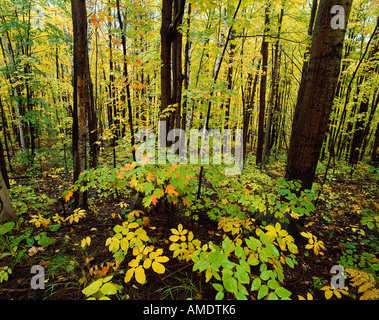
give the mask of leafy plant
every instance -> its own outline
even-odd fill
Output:
[[[351,286],[358,288],[358,293],[362,294],[359,299],[362,300],[379,300],[379,283],[378,279],[371,274],[362,270],[358,270],[350,268],[345,270],[351,279]]]
[[[313,251],[316,256],[320,254],[320,255],[324,255],[324,253],[320,250],[324,250],[325,248],[323,241],[317,239],[317,237],[313,235],[309,232],[301,232],[301,235],[306,238],[308,239],[308,244],[304,247],[307,249],[313,249]]]
[[[136,222],[124,221],[122,225],[117,225],[113,228],[115,235],[106,239],[106,245],[113,254],[116,260],[118,265],[124,260],[128,253],[129,249],[132,249],[132,253],[135,258],[128,262],[128,266],[130,267],[125,274],[124,282],[127,283],[134,277],[138,283],[143,284],[146,282],[146,275],[144,271],[152,267],[153,271],[159,274],[163,274],[165,271],[164,263],[170,259],[166,256],[162,256],[163,250],[159,249],[155,250],[155,247],[147,245],[150,239],[145,230]]]
[[[344,289],[336,289],[332,287],[328,286],[325,286],[320,289],[320,290],[324,291],[325,297],[328,300],[332,298],[334,294],[338,299],[341,299],[342,295],[340,294],[349,295],[348,291]]]
[[[8,281],[8,278],[11,273],[12,275],[12,269],[7,266],[3,267],[0,267],[0,283]]]
[[[88,301],[89,300],[110,300],[109,295],[114,295],[118,292],[121,292],[122,288],[122,286],[121,286],[109,281],[114,277],[112,276],[107,276],[109,277],[97,279],[88,286],[82,290],[82,293],[86,295]]]
[[[178,229],[170,229],[173,235],[168,239],[173,242],[170,246],[169,250],[173,251],[173,258],[177,257],[179,261],[180,260],[184,260],[189,261],[192,255],[201,245],[201,241],[194,239],[193,231],[189,231],[183,228],[182,224],[178,224]]]
[[[200,247],[192,254],[191,258],[194,262],[193,271],[205,272],[205,278],[207,282],[214,278],[222,283],[212,283],[217,292],[216,299],[221,301],[225,296],[225,292],[232,293],[236,299],[247,299],[249,296],[249,291],[257,291],[257,298],[262,299],[267,296],[270,299],[288,299],[291,293],[279,284],[284,281],[283,264],[286,264],[293,268],[297,263],[294,256],[298,251],[293,239],[277,222],[276,226],[268,226],[263,229],[257,227],[256,232],[257,238],[250,236],[248,238],[242,239],[237,236],[235,240],[231,240],[227,235],[219,246],[211,242]],[[255,272],[260,272],[259,277],[255,276]]]

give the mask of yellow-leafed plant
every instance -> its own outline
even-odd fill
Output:
[[[305,249],[313,249],[315,255],[323,255],[325,254],[321,251],[325,249],[325,246],[323,242],[323,241],[317,239],[317,237],[313,235],[309,232],[301,232],[301,235],[306,238],[308,239],[308,243],[305,247]]]
[[[373,275],[362,270],[358,270],[350,268],[346,270],[346,271],[351,279],[351,286],[358,288],[358,293],[362,294],[359,300],[379,300],[379,281],[375,279]]]
[[[125,274],[124,282],[127,283],[134,277],[138,283],[143,284],[146,282],[146,273],[144,272],[152,266],[153,271],[159,274],[163,274],[165,270],[163,263],[169,261],[169,257],[163,256],[163,249],[157,249],[153,246],[147,246],[150,239],[146,231],[136,222],[123,221],[122,225],[116,225],[113,229],[116,234],[112,237],[106,239],[106,244],[116,260],[117,264],[120,264],[125,258],[128,253],[129,249],[132,249],[132,253],[135,258],[128,262],[128,266],[130,267]]]
[[[179,261],[180,260],[184,260],[189,261],[192,255],[201,245],[201,240],[195,239],[192,231],[188,232],[188,230],[183,228],[182,224],[179,224],[177,229],[171,229],[172,235],[169,239],[172,243],[169,248],[173,253],[173,257],[177,257]]]

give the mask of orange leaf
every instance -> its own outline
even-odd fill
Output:
[[[175,195],[177,196],[180,194],[174,189],[176,188],[170,185],[169,184],[166,188],[166,192],[172,197]]]
[[[157,197],[154,193],[152,196],[152,198],[151,202],[152,202],[154,206],[158,203]]]
[[[73,195],[74,191],[72,188],[67,194],[65,197],[65,201],[66,203],[70,200]]]
[[[154,175],[155,174],[149,173],[147,177],[147,180],[150,181],[154,181],[155,180]]]

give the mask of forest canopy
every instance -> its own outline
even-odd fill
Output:
[[[0,0],[0,297],[6,299],[191,299],[242,300],[379,299],[378,189],[379,171],[379,3],[367,0],[254,0]]]

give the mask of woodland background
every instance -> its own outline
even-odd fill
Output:
[[[0,227],[0,297],[7,299],[81,299],[86,298],[153,299],[378,299],[378,265],[379,93],[378,89],[379,7],[377,2],[365,0],[277,1],[118,0],[64,1],[0,0],[0,85],[2,191],[1,198],[3,223]],[[243,129],[244,171],[240,176],[225,177],[224,166],[195,164],[139,165],[135,163],[136,133],[141,127],[159,132],[158,120],[166,120],[169,129]],[[346,29],[334,31],[330,28],[331,6],[340,4],[346,9]],[[30,270],[33,265],[44,265],[46,290],[30,289]],[[345,267],[347,289],[330,287],[330,269],[334,264]]]

